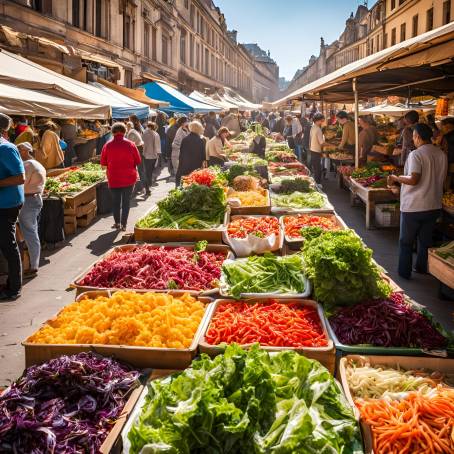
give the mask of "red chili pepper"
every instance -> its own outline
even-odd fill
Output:
[[[316,309],[307,306],[303,306],[293,303],[281,303],[276,300],[269,300],[263,303],[249,304],[243,302],[225,303],[219,305],[213,317],[205,337],[207,342],[213,346],[224,342],[228,343],[235,342],[239,344],[247,344],[257,342],[264,346],[303,347],[320,347],[327,346],[327,339],[323,331]]]

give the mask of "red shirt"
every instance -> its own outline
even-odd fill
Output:
[[[110,188],[118,188],[130,186],[136,183],[138,176],[136,166],[141,163],[141,157],[135,144],[129,140],[125,139],[122,134],[116,134],[111,140],[104,145],[101,155],[101,165],[107,167],[107,174],[108,184]]]

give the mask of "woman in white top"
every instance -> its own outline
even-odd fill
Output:
[[[153,172],[156,166],[157,159],[161,153],[161,142],[159,134],[157,132],[157,124],[153,122],[149,122],[145,131],[143,135],[143,153],[144,163],[146,178],[146,184],[145,188],[147,197],[150,195],[150,185],[154,185]]]
[[[316,113],[313,118],[313,123],[312,127],[310,131],[310,152],[311,168],[314,175],[314,178],[317,184],[321,184],[322,172],[322,149],[325,139],[321,127],[325,119],[324,115],[320,113]]]
[[[33,158],[31,154],[33,150],[32,145],[28,142],[24,142],[17,146],[24,164],[25,172],[25,179],[24,188],[25,200],[23,205],[19,214],[19,225],[29,252],[30,262],[30,269],[24,273],[27,276],[33,276],[37,273],[39,266],[41,246],[38,231],[38,219],[43,205],[42,196],[46,180],[46,171],[43,165]]]

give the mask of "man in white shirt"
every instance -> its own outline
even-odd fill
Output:
[[[30,259],[30,269],[23,274],[27,277],[31,277],[37,274],[39,266],[41,247],[38,231],[38,220],[43,205],[42,196],[46,181],[46,170],[39,162],[35,160],[31,154],[33,150],[32,145],[28,142],[24,142],[17,146],[24,164],[25,172],[25,177],[24,190],[25,200],[18,217],[20,228],[27,246]]]
[[[155,181],[153,177],[153,173],[156,166],[157,159],[161,153],[161,142],[159,134],[157,132],[157,123],[149,122],[145,131],[142,138],[144,143],[143,148],[143,153],[144,163],[146,178],[146,184],[145,188],[147,197],[151,194],[150,189],[150,185],[154,185]]]
[[[321,127],[325,119],[324,115],[320,113],[316,113],[313,118],[313,124],[310,131],[310,139],[309,143],[310,147],[310,157],[311,167],[316,183],[320,185],[322,176],[322,149],[325,139]]]
[[[428,249],[432,243],[432,236],[435,223],[441,212],[442,204],[443,186],[447,173],[447,156],[442,150],[431,143],[432,129],[426,124],[419,123],[414,126],[413,139],[416,149],[410,152],[405,163],[404,175],[400,176],[392,175],[388,177],[388,184],[401,183],[400,203],[401,217],[399,247],[399,260],[398,271],[400,276],[406,279],[410,279],[412,271],[412,257],[414,241],[418,240],[417,257],[414,272],[427,273],[427,265]]]

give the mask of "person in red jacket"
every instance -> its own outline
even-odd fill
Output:
[[[130,207],[130,200],[133,189],[138,177],[137,167],[141,162],[141,158],[138,150],[135,144],[124,137],[127,129],[125,123],[114,123],[112,127],[112,132],[113,138],[103,146],[101,157],[101,165],[107,168],[107,175],[108,185],[112,194],[114,224],[112,228],[117,229],[126,230],[127,223]]]

